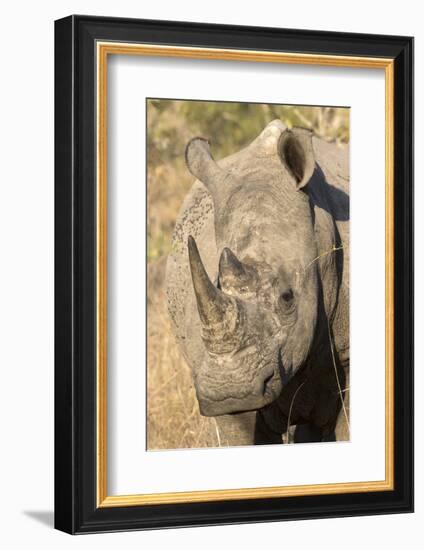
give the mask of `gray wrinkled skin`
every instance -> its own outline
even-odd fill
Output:
[[[175,226],[172,250],[167,263],[167,285],[168,307],[175,335],[193,374],[200,410],[203,415],[216,417],[222,443],[226,445],[281,443],[288,430],[293,441],[349,440],[348,422],[346,417],[349,359],[349,245],[348,150],[320,140],[304,129],[288,130],[279,120],[270,123],[249,146],[237,153],[217,162],[213,158],[207,141],[197,137],[186,146],[186,162],[189,170],[197,178],[181,209]]]

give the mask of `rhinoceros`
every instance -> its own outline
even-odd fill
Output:
[[[269,123],[256,139],[242,150],[218,161],[214,160],[208,140],[196,137],[187,144],[185,155],[187,168],[196,179],[179,212],[173,236],[172,249],[167,262],[166,282],[168,307],[173,331],[184,356],[191,368],[201,415],[215,417],[221,440],[227,445],[234,445],[345,440],[349,438],[349,243],[348,148],[323,141],[304,128],[287,128],[279,119]]]

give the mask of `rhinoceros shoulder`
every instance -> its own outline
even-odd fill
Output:
[[[334,342],[342,365],[346,367],[349,363],[349,301],[350,241],[349,182],[349,149],[347,145],[340,145],[326,142],[318,138],[314,138],[313,143],[316,160],[325,180],[325,187],[327,198],[334,222],[338,231],[343,252],[343,265],[341,283],[338,297],[338,301],[333,321],[333,332]]]

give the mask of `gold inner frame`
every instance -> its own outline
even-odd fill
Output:
[[[97,259],[97,427],[97,507],[109,507],[245,499],[383,491],[394,490],[394,426],[393,407],[394,385],[394,190],[394,128],[393,124],[394,110],[394,60],[389,58],[358,57],[225,49],[171,46],[98,41],[96,45],[97,64]],[[385,158],[385,268],[386,302],[385,321],[386,325],[385,354],[385,479],[380,481],[369,481],[338,483],[217,490],[108,496],[107,489],[107,63],[109,55],[129,55],[207,59],[361,68],[385,69],[385,125],[386,129]]]

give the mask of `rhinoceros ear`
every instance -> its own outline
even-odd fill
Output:
[[[194,176],[207,186],[209,191],[213,192],[218,184],[218,182],[223,176],[223,171],[214,160],[211,154],[210,148],[208,140],[199,137],[195,137],[186,145],[185,156],[187,166],[192,175]]]
[[[312,132],[302,128],[292,128],[294,129],[284,131],[279,138],[278,147],[278,153],[284,165],[295,180],[297,189],[303,188],[309,181],[314,173],[315,165],[315,158],[312,143]]]

